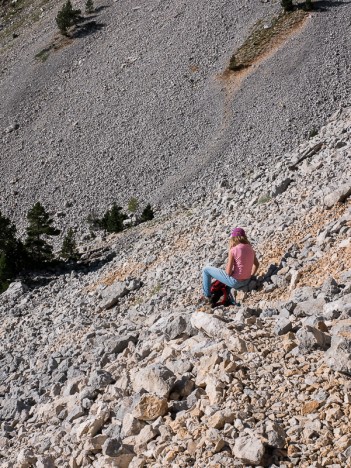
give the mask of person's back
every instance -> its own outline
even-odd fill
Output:
[[[255,253],[251,245],[252,244],[245,244],[241,243],[231,248],[231,253],[234,258],[234,263],[232,271],[231,276],[238,280],[242,281],[250,278],[255,257]]]

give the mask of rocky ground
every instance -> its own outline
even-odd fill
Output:
[[[275,160],[275,164],[247,171],[245,180],[225,180],[200,201],[174,211],[165,208],[155,221],[80,246],[84,255],[81,264],[68,270],[17,281],[0,298],[1,329],[0,374],[0,467],[15,467],[185,467],[272,466],[281,467],[343,467],[351,465],[350,407],[351,257],[350,153],[351,109],[338,110],[316,136]],[[198,306],[201,268],[206,264],[222,265],[227,255],[227,237],[235,224],[246,228],[261,263],[258,277],[252,280],[246,293],[240,293],[241,306],[213,309]]]
[[[94,210],[101,214],[113,200],[125,205],[132,195],[146,203],[150,201],[163,207],[173,202],[190,203],[214,189],[217,183],[225,177],[238,179],[253,168],[279,161],[279,157],[304,140],[309,133],[317,132],[335,110],[350,103],[349,65],[351,48],[349,31],[350,3],[346,1],[323,2],[315,1],[315,10],[295,32],[240,77],[222,77],[231,55],[245,40],[258,19],[269,29],[273,17],[281,10],[279,1],[250,1],[202,0],[198,2],[145,0],[96,1],[97,12],[86,21],[96,21],[96,27],[75,32],[77,37],[58,50],[50,52],[46,60],[35,57],[59,39],[54,19],[61,2],[35,0],[28,2],[23,1],[23,22],[15,37],[5,21],[0,30],[0,127],[1,149],[0,168],[2,187],[0,201],[0,209],[22,228],[27,210],[39,200],[53,213],[60,216],[56,221],[63,227],[81,227],[88,213]],[[75,6],[84,9],[84,1],[76,1]]]

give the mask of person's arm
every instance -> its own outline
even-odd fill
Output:
[[[254,261],[251,274],[253,276],[255,275],[259,267],[259,262],[255,254]]]
[[[226,273],[230,276],[231,276],[234,264],[234,257],[232,253],[230,248],[229,252],[227,264],[226,269]]]

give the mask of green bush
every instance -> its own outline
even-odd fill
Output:
[[[67,0],[60,11],[58,13],[56,20],[57,25],[62,35],[67,35],[68,28],[78,23],[80,18],[81,10],[77,9],[75,10],[72,5],[71,0]]]
[[[264,195],[258,199],[257,204],[264,204],[270,201],[273,198],[268,194],[266,194]]]
[[[132,213],[134,213],[138,210],[139,204],[137,198],[133,197],[129,200],[128,205],[128,211]]]

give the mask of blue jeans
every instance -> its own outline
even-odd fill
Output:
[[[211,279],[213,278],[223,283],[231,288],[239,289],[245,286],[250,282],[250,278],[246,280],[240,281],[228,275],[224,270],[209,266],[204,268],[202,273],[203,285],[203,292],[204,296],[209,297],[211,296],[210,288],[211,286]]]

